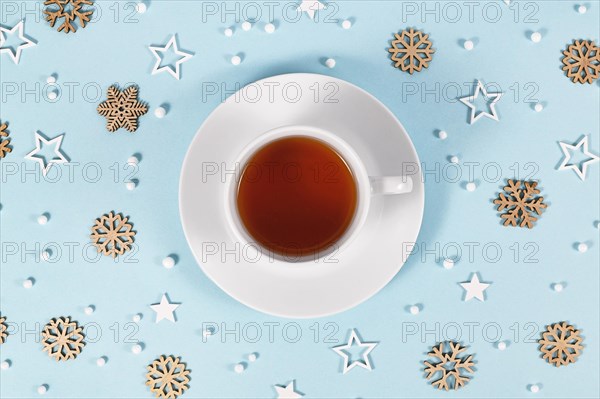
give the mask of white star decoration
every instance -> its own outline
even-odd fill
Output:
[[[481,301],[484,301],[484,291],[492,284],[482,283],[479,281],[479,277],[477,273],[474,273],[473,277],[472,277],[470,282],[460,284],[466,292],[464,301],[468,301],[472,299],[472,298],[476,298]]]
[[[576,145],[571,145],[563,142],[559,142],[561,148],[564,155],[562,162],[558,169],[560,170],[573,169],[580,178],[581,180],[585,180],[587,172],[587,167],[591,164],[599,161],[600,158],[596,155],[589,152],[588,145],[588,137],[586,134]],[[585,161],[581,162],[581,167],[577,164],[569,164],[573,153],[570,151],[578,151],[583,145],[583,154],[588,157]]]
[[[499,121],[499,119],[495,109],[495,103],[499,101],[503,93],[488,93],[480,80],[477,80],[477,83],[474,94],[471,96],[467,96],[459,99],[459,101],[466,105],[470,108],[470,124],[474,123],[483,116],[487,117],[496,121]],[[492,113],[481,111],[477,112],[476,106],[474,103],[475,99],[477,99],[480,91],[487,100],[492,99],[492,100],[489,104],[489,108]]]
[[[372,370],[369,355],[372,350],[376,347],[378,343],[361,342],[359,338],[355,329],[352,329],[350,337],[348,342],[346,345],[342,345],[332,348],[332,349],[344,359],[344,363],[343,374],[345,374],[349,371],[356,366],[364,368],[368,370]],[[359,347],[364,347],[368,348],[362,353],[362,360],[355,360],[350,363],[350,356],[346,350],[354,346],[354,342]]]
[[[324,4],[319,1],[315,0],[302,0],[302,3],[297,7],[297,11],[300,12],[306,12],[308,16],[312,19],[314,19],[315,13],[316,11],[321,10],[327,8]]]
[[[39,131],[35,133],[36,148],[27,154],[25,158],[39,163],[43,176],[46,176],[53,164],[61,164],[68,163],[68,160],[62,152],[61,148],[62,141],[64,137],[64,134],[55,137],[51,139],[46,139]],[[54,145],[54,153],[56,157],[46,161],[45,157],[37,154],[41,151],[43,146],[48,146],[50,145]]]
[[[172,322],[176,322],[175,318],[174,311],[181,305],[179,304],[170,303],[168,299],[166,294],[163,294],[162,298],[160,303],[151,305],[150,306],[155,313],[156,311],[156,323],[157,323],[164,319],[170,320]]]
[[[153,46],[149,46],[149,48],[155,57],[156,61],[152,71],[152,75],[159,73],[165,70],[178,80],[180,79],[180,65],[185,62],[189,60],[194,54],[189,53],[179,50],[177,42],[176,35],[173,35],[166,45],[163,47]],[[163,53],[168,51],[172,46],[173,52],[177,55],[181,57],[175,62],[175,66],[169,65],[160,66],[163,58],[159,53]]]
[[[11,58],[15,64],[19,63],[22,51],[22,50],[37,45],[34,41],[25,37],[24,32],[24,21],[22,20],[16,25],[10,29],[4,28],[0,26],[0,54],[4,53],[8,53]],[[18,37],[21,41],[21,43],[13,52],[13,48],[9,47],[4,47],[7,40],[6,34],[14,35],[15,31],[18,31]]]
[[[277,399],[298,399],[302,397],[303,395],[295,391],[295,381],[291,381],[287,386],[281,386],[275,385],[274,387],[276,391],[278,396]]]

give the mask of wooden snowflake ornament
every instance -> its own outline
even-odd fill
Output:
[[[122,91],[116,86],[112,86],[108,88],[107,96],[107,100],[97,106],[97,112],[107,118],[107,131],[114,132],[122,127],[126,129],[130,132],[135,132],[138,127],[138,118],[147,113],[148,107],[143,103],[138,100],[138,86],[130,86]]]
[[[147,366],[146,385],[150,387],[151,392],[158,398],[164,398],[175,399],[189,389],[190,371],[186,369],[186,364],[181,362],[179,357],[169,356],[167,357],[163,355]]]
[[[75,21],[79,20],[79,26],[84,29],[94,11],[95,10],[83,7],[93,5],[93,2],[89,0],[46,0],[43,5],[47,6],[44,12],[46,19],[53,28],[58,20],[63,20],[63,23],[57,28],[58,32],[64,31],[64,33],[75,32],[77,31]]]
[[[531,181],[520,182],[508,179],[508,185],[503,188],[508,195],[504,193],[500,193],[498,198],[494,200],[494,204],[498,205],[497,211],[506,211],[499,216],[504,220],[504,226],[515,226],[533,228],[534,222],[538,219],[534,214],[540,215],[547,206],[543,201],[543,197],[536,195],[541,192],[537,188],[537,182]]]
[[[9,145],[11,141],[9,137],[8,124],[7,122],[0,124],[0,159],[5,158],[6,154],[11,152],[13,150],[12,149]]]
[[[575,329],[572,325],[562,322],[547,326],[546,331],[542,334],[542,338],[538,342],[540,345],[539,349],[543,354],[542,358],[557,367],[575,362],[581,353],[583,347],[581,344],[583,339],[580,335],[580,331]]]
[[[585,84],[584,83],[592,84],[594,80],[598,79],[600,75],[600,50],[593,40],[574,40],[572,44],[567,47],[563,52],[564,57],[562,59],[563,66],[562,69],[566,72],[566,76],[570,78],[573,83]]]
[[[111,212],[95,220],[91,236],[93,245],[97,248],[98,252],[114,258],[118,255],[123,255],[126,251],[130,250],[133,243],[136,232],[132,230],[133,226],[128,221],[128,217],[124,217],[120,214],[115,214]]]
[[[429,380],[435,379],[431,382],[432,386],[448,391],[450,389],[456,390],[468,383],[470,379],[464,372],[473,373],[474,362],[472,361],[473,355],[459,357],[459,355],[467,349],[456,342],[448,341],[450,352],[444,352],[444,343],[440,342],[437,346],[432,347],[432,351],[428,353],[429,356],[438,359],[438,362],[434,362],[424,361],[426,377]]]
[[[403,30],[400,34],[396,33],[395,38],[391,43],[391,48],[388,49],[395,67],[411,74],[416,71],[418,72],[427,67],[432,59],[432,55],[435,51],[432,47],[432,42],[428,39],[428,35],[411,28],[407,30]]]
[[[42,337],[43,351],[47,351],[49,356],[55,358],[56,361],[65,361],[76,358],[80,354],[82,349],[85,344],[84,339],[83,328],[78,325],[77,321],[71,321],[69,317],[59,317],[51,320],[44,328],[42,332]]]
[[[2,344],[7,341],[6,340],[8,336],[7,328],[8,330],[8,328],[6,324],[6,319],[4,316],[0,316],[0,344]]]

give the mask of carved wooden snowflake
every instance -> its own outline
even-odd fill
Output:
[[[132,230],[133,226],[128,221],[128,217],[124,217],[120,214],[115,214],[111,211],[109,214],[101,216],[100,218],[96,219],[93,227],[91,236],[93,244],[96,246],[99,253],[116,258],[117,255],[121,255],[130,249],[134,241],[133,237],[135,236],[136,232]]]
[[[6,324],[6,319],[4,316],[0,316],[0,344],[2,344],[7,341],[6,340],[8,336],[7,328],[8,330],[8,328]]]
[[[9,137],[9,131],[7,130],[8,124],[7,122],[0,124],[0,159],[5,158],[6,154],[11,152],[13,150],[12,149],[9,145],[11,141]]]
[[[54,358],[58,361],[65,361],[71,359],[75,359],[85,345],[83,331],[82,327],[79,327],[77,321],[71,321],[69,317],[59,317],[51,320],[44,328],[42,332],[42,337],[43,351],[47,351],[49,356]]]
[[[130,86],[122,91],[115,86],[111,86],[108,90],[107,95],[107,100],[97,107],[97,112],[107,118],[107,130],[113,132],[122,127],[126,128],[129,132],[135,132],[138,127],[138,118],[147,113],[148,107],[143,103],[138,100],[138,88],[135,86]]]
[[[75,22],[79,18],[79,24],[81,28],[85,28],[87,23],[90,21],[90,17],[93,13],[94,9],[84,8],[84,6],[93,6],[93,2],[89,0],[47,0],[43,3],[46,7],[43,14],[46,14],[46,20],[50,23],[50,27],[54,27],[57,21],[62,19],[63,23],[57,28],[58,32],[64,31],[64,33],[75,32],[77,30]]]
[[[498,205],[497,210],[500,211],[506,210],[500,217],[505,220],[503,226],[515,226],[532,228],[535,222],[538,218],[534,216],[534,211],[537,215],[541,215],[543,209],[548,206],[543,202],[544,197],[539,196],[535,196],[541,192],[536,187],[538,182],[530,181],[523,181],[524,189],[521,181],[515,181],[508,179],[508,185],[503,188],[507,194],[500,193],[498,198],[492,202]]]
[[[467,349],[456,342],[449,341],[450,352],[444,352],[444,343],[440,342],[437,346],[432,347],[432,352],[428,353],[429,356],[440,360],[435,362],[424,361],[426,376],[428,380],[439,377],[431,382],[431,385],[438,388],[447,390],[452,389],[456,390],[466,384],[471,378],[461,373],[465,371],[472,374],[473,370],[474,362],[472,361],[473,355],[469,355],[466,357],[459,357],[458,355]]]
[[[436,51],[432,48],[431,40],[428,40],[428,35],[420,31],[416,31],[412,28],[401,32],[401,34],[396,33],[395,36],[396,39],[391,42],[391,47],[387,50],[392,54],[391,59],[395,62],[394,66],[405,72],[408,71],[411,75],[415,71],[420,71],[424,68],[427,68],[432,58],[431,54]]]
[[[179,357],[169,356],[162,356],[146,367],[148,371],[146,375],[147,379],[146,385],[148,385],[157,398],[165,398],[174,399],[183,394],[189,387],[189,379],[190,370],[186,370],[186,364],[181,362]]]
[[[562,322],[547,326],[546,331],[542,334],[542,338],[538,342],[540,345],[539,349],[543,354],[542,358],[557,367],[575,362],[583,349],[582,343],[583,339],[580,335],[580,331],[575,329],[572,325]]]
[[[564,57],[562,58],[563,68],[567,75],[571,79],[573,83],[585,83],[592,84],[594,80],[598,79],[600,75],[600,49],[596,46],[594,41],[590,40],[574,40],[572,44],[567,47],[563,52]]]

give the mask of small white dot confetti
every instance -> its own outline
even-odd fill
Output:
[[[43,395],[46,394],[48,389],[46,385],[44,384],[45,385],[41,385],[37,388],[37,392],[39,395]]]
[[[535,103],[534,110],[537,112],[541,112],[544,108],[542,104],[541,103],[537,103],[536,105]]]
[[[248,21],[244,21],[241,26],[244,31],[248,31],[252,28],[252,24]]]
[[[468,182],[466,185],[466,190],[470,192],[474,192],[475,191],[477,187],[475,183],[473,182]]]
[[[103,355],[103,357],[99,357],[96,361],[96,365],[99,367],[103,367],[106,363],[106,359]]]
[[[95,309],[93,305],[88,305],[90,306],[85,307],[84,312],[86,315],[90,315],[93,314]]]
[[[54,90],[47,92],[47,96],[49,100],[56,100],[58,96],[57,92]]]
[[[412,315],[416,315],[419,314],[420,311],[419,306],[415,305],[414,305],[410,307],[410,312]]]
[[[454,164],[458,164],[459,162],[459,158],[456,156],[451,156],[450,158],[450,162]]]
[[[469,40],[465,40],[463,44],[463,47],[467,50],[469,51],[473,49],[474,48],[474,44],[473,41]]]
[[[455,263],[454,260],[453,260],[449,258],[445,258],[443,262],[443,267],[448,270],[452,269],[453,268]]]
[[[129,181],[125,183],[126,189],[130,191],[134,190],[136,187],[136,183],[132,181]]]
[[[128,164],[136,165],[139,161],[139,159],[134,155],[133,155],[129,157],[127,161]]]
[[[448,137],[448,135],[446,131],[442,130],[441,129],[438,133],[438,135],[439,139],[444,140]]]
[[[132,321],[136,323],[139,323],[141,321],[142,317],[142,315],[138,313],[139,314],[135,314],[132,318]]]
[[[270,34],[274,33],[276,28],[274,24],[272,23],[267,23],[264,28],[265,32]]]
[[[34,279],[29,278],[23,281],[23,287],[27,289],[28,289],[32,288],[34,283],[33,280]]]
[[[53,75],[51,75],[47,77],[46,82],[49,84],[53,84],[57,82],[55,81],[57,81],[55,76]]]
[[[563,291],[564,286],[562,286],[564,285],[560,283],[557,283],[553,284],[553,287],[554,291],[559,292]]]
[[[43,215],[38,216],[37,220],[38,224],[43,225],[47,224],[47,223],[49,219],[47,215],[45,214],[41,214]]]
[[[234,32],[232,28],[226,28],[223,33],[227,37],[232,37]]]
[[[154,112],[155,117],[161,119],[165,117],[167,112],[165,108],[161,106],[155,109]]]
[[[142,14],[143,14],[147,11],[147,7],[145,3],[141,2],[140,2],[136,4],[136,9],[137,13]]]
[[[203,330],[203,337],[206,338],[213,335],[214,331],[210,328],[207,328]]]
[[[245,371],[245,365],[242,363],[237,363],[234,367],[234,371],[239,374]]]
[[[325,65],[329,68],[332,69],[336,66],[336,62],[335,59],[331,58],[329,58],[325,61]]]
[[[498,342],[496,346],[498,347],[496,348],[502,351],[504,351],[505,350],[507,346],[506,342],[502,341]]]
[[[587,244],[582,242],[577,245],[577,249],[580,253],[584,253],[587,252],[588,248],[588,246]]]
[[[7,370],[9,369],[11,365],[9,360],[5,360],[0,364],[0,368],[3,370]]]
[[[252,353],[248,355],[248,360],[251,362],[255,362],[257,359],[257,355],[256,353]]]
[[[541,33],[537,32],[533,32],[530,37],[531,41],[535,43],[539,43],[541,41],[542,37]]]
[[[595,227],[598,229],[600,229],[600,221],[596,221],[595,223]]]
[[[231,60],[230,60],[233,65],[240,65],[242,60],[241,61],[241,57],[237,55],[235,55],[231,57]]]
[[[342,23],[342,28],[347,30],[351,28],[352,26],[352,22],[349,20],[344,20]]]
[[[529,388],[530,392],[534,393],[538,393],[540,389],[540,387],[536,384],[532,384]]]
[[[135,354],[140,354],[142,351],[142,346],[138,344],[132,345],[131,352]]]
[[[579,5],[578,10],[579,13],[581,14],[585,14],[587,11],[587,7],[584,5]]]
[[[42,251],[41,256],[44,261],[49,261],[52,255],[50,250],[46,249]]]
[[[175,265],[175,259],[171,256],[166,256],[162,261],[162,265],[167,269],[172,269]]]

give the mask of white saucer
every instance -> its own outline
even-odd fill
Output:
[[[247,86],[218,106],[199,129],[189,148],[183,164],[179,190],[180,215],[186,238],[200,267],[221,289],[240,302],[259,311],[282,317],[307,318],[326,316],[352,308],[375,294],[391,280],[405,263],[410,243],[415,243],[420,229],[424,206],[424,191],[417,153],[405,129],[387,108],[367,92],[345,81],[317,74],[286,74],[263,79]],[[373,197],[366,222],[351,245],[343,252],[315,262],[293,264],[271,259],[266,255],[256,258],[253,249],[239,243],[226,220],[226,179],[232,178],[231,171],[222,171],[224,165],[230,169],[247,144],[269,130],[288,125],[314,126],[336,134],[353,148],[361,158],[370,176],[389,176],[406,174],[408,168],[416,168],[412,175],[414,183],[413,193]],[[225,174],[223,179],[220,174],[202,176],[216,166]]]

